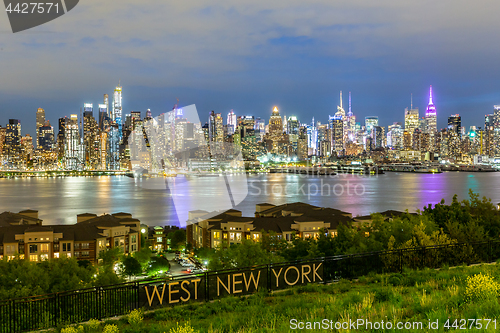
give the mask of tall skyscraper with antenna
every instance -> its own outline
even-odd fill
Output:
[[[346,119],[347,127],[347,132],[346,130],[347,136],[347,140],[352,142],[356,141],[356,134],[355,136],[356,131],[355,129],[356,117],[353,115],[351,107],[351,92],[349,92],[349,107]]]
[[[433,103],[432,86],[431,84],[430,88],[429,97],[429,101],[427,109],[425,114],[426,124],[427,125],[425,131],[428,133],[433,134],[437,132],[437,116],[436,109]]]

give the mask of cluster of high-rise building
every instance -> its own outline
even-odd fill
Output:
[[[460,114],[448,116],[448,127],[438,130],[436,108],[433,102],[432,85],[429,92],[429,101],[425,113],[421,116],[418,108],[413,107],[413,101],[404,111],[404,122],[395,122],[387,127],[380,126],[378,116],[366,116],[363,123],[358,121],[351,108],[351,92],[347,113],[344,108],[342,94],[335,113],[329,116],[326,124],[314,120],[302,124],[296,116],[281,116],[277,107],[272,108],[269,121],[249,115],[238,115],[231,109],[226,117],[221,113],[209,112],[206,123],[190,120],[176,104],[171,111],[154,118],[149,109],[143,118],[139,110],[123,115],[122,98],[122,88],[119,84],[114,91],[111,106],[109,96],[105,93],[102,104],[85,103],[79,113],[59,119],[57,132],[46,117],[44,109],[40,108],[36,111],[36,133],[34,139],[28,134],[22,137],[20,120],[10,119],[6,127],[0,127],[0,160],[2,169],[51,170],[129,170],[139,167],[155,171],[164,170],[168,167],[181,167],[192,169],[221,168],[220,160],[225,160],[223,167],[230,167],[230,160],[241,151],[243,158],[248,161],[276,159],[287,160],[327,160],[350,157],[367,157],[379,161],[446,160],[465,163],[484,162],[500,154],[500,105],[495,105],[492,113],[486,115],[484,128],[472,126],[467,130],[462,126]]]
[[[93,103],[85,103],[79,114],[72,114],[68,117],[59,118],[57,132],[46,117],[44,108],[39,108],[36,113],[36,133],[34,139],[28,134],[22,137],[20,120],[10,119],[6,128],[0,128],[0,161],[3,169],[25,169],[48,170],[60,169],[73,170],[120,170],[120,161],[119,156],[120,146],[123,142],[121,94],[121,85],[115,88],[113,99],[113,105],[109,109],[109,99],[106,93],[102,102],[95,111]]]

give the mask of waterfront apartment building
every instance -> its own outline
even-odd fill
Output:
[[[326,230],[329,235],[333,237],[337,235],[337,228],[341,223],[347,225],[352,221],[352,214],[331,208],[324,208],[299,202],[276,206],[268,203],[256,204],[255,217],[243,217],[241,211],[232,209],[214,216],[203,218],[209,212],[199,211],[191,212],[186,231],[187,242],[191,244],[196,248],[217,248],[225,243],[228,245],[240,243],[245,240],[259,241],[262,237],[263,232],[273,232],[283,239],[290,241],[296,236],[303,238],[317,238],[322,230]]]
[[[77,223],[72,225],[44,225],[38,217],[38,211],[27,210],[17,213],[5,212],[0,214],[0,259],[6,258],[11,260],[17,257],[21,259],[37,262],[53,258],[68,257],[73,257],[79,260],[87,260],[93,263],[98,263],[100,252],[115,248],[120,248],[121,252],[125,254],[134,253],[140,249],[140,221],[134,218],[129,213],[106,214],[99,216],[89,213],[77,215]]]

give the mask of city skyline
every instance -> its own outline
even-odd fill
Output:
[[[447,119],[451,116],[460,113],[451,113],[447,115],[442,113],[441,108],[436,112],[435,104],[433,103],[435,95],[433,91],[432,85],[430,85],[430,91],[426,94],[427,103],[424,107],[420,107],[414,104],[414,94],[410,93],[410,100],[409,107],[405,107],[400,116],[392,119],[382,114],[370,114],[362,118],[359,113],[355,111],[351,111],[351,92],[349,92],[349,107],[348,111],[358,116],[357,120],[363,127],[364,123],[362,119],[374,117],[384,120],[378,122],[378,126],[388,128],[396,122],[405,123],[405,109],[421,110],[419,114],[419,119],[427,118],[429,114],[437,116],[437,122],[434,128],[438,130],[447,128],[448,124]],[[145,117],[148,112],[156,116],[173,110],[166,105],[162,111],[154,112],[149,108],[145,108],[140,110],[129,110],[125,107],[122,112],[122,100],[121,91],[122,87],[120,81],[116,87],[120,89],[120,100],[116,112],[113,105],[109,105],[106,101],[109,94],[103,94],[100,102],[88,101],[84,102],[80,108],[70,113],[59,115],[55,118],[51,120],[48,115],[43,119],[49,121],[56,131],[56,120],[60,118],[68,117],[72,114],[76,114],[79,120],[88,105],[92,105],[95,112],[94,116],[98,119],[101,108],[106,104],[110,118],[118,111],[120,114],[119,118],[138,112]],[[229,124],[227,118],[230,113],[237,116],[251,116],[258,118],[265,119],[271,115],[273,108],[278,104],[271,104],[268,111],[262,111],[258,113],[240,113],[232,108],[227,111],[215,110],[206,111],[208,118],[209,112],[221,113],[225,124]],[[23,134],[30,134],[33,138],[37,137],[38,114],[34,122],[29,120],[23,123],[22,118],[30,118],[28,117],[12,117],[7,114],[3,114],[0,118],[0,127],[4,123],[8,123],[9,119],[18,119],[23,126]],[[467,129],[472,126],[479,128],[484,128],[484,117],[494,113],[496,107],[500,102],[491,106],[490,110],[485,111],[484,115],[477,115],[473,118],[468,118],[470,123],[465,125],[462,120],[462,125]],[[329,114],[336,113],[332,111],[327,111],[322,115],[313,113],[312,117],[323,124],[327,124]],[[282,116],[291,117],[289,116],[297,117],[302,124],[310,123],[310,120],[299,116],[300,113],[288,113],[284,110]],[[344,99],[340,90],[341,95],[334,110],[341,106]],[[42,109],[46,114],[47,110],[43,106],[39,106],[36,110]],[[203,114],[200,119],[204,125]],[[110,101],[113,103],[113,93]],[[176,107],[175,103],[171,106]],[[36,147],[36,139],[34,143]]]
[[[6,65],[0,84],[1,115],[16,113],[23,124],[31,123],[32,111],[44,107],[50,120],[64,115],[78,112],[84,102],[99,102],[103,93],[112,94],[111,90],[121,78],[128,95],[123,101],[124,112],[151,109],[156,115],[169,110],[178,97],[183,105],[195,104],[202,113],[213,110],[224,113],[232,109],[237,113],[266,117],[270,106],[276,105],[288,115],[293,114],[302,119],[315,109],[317,118],[326,117],[338,104],[337,91],[352,92],[352,110],[361,118],[379,114],[380,123],[388,126],[408,105],[412,93],[413,104],[423,111],[427,105],[427,87],[432,84],[435,92],[435,102],[440,114],[449,115],[459,113],[466,127],[477,122],[476,116],[490,113],[491,105],[499,104],[500,98],[498,56],[500,52],[496,39],[499,23],[492,9],[463,2],[443,1],[439,5],[431,3],[408,3],[402,6],[387,2],[373,4],[368,1],[358,1],[354,3],[334,3],[323,1],[308,3],[306,11],[300,3],[290,3],[285,6],[264,2],[231,4],[221,1],[215,3],[173,4],[156,1],[143,2],[139,11],[135,2],[122,0],[119,7],[94,1],[86,1],[60,19],[22,33],[4,35],[0,44],[0,52]],[[136,12],[134,28],[129,26],[127,13]],[[438,117],[438,128],[445,127],[446,119]],[[6,19],[0,25],[0,30],[8,30],[8,23]],[[488,1],[489,8],[499,7],[498,2]],[[159,16],[169,12],[169,21]],[[34,134],[34,124],[26,130]],[[32,66],[39,61],[44,66]]]

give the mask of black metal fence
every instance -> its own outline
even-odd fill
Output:
[[[276,290],[311,283],[323,283],[346,279],[352,279],[371,273],[391,273],[402,272],[403,268],[415,269],[426,268],[437,268],[446,265],[453,266],[494,261],[500,259],[500,240],[487,242],[455,244],[336,256],[234,269],[207,272],[198,274],[179,276],[169,279],[154,279],[45,295],[0,301],[0,333],[21,332],[54,327],[60,324],[78,323],[92,319],[101,319],[126,314],[136,308],[152,308],[191,302],[207,301],[231,295],[246,295],[261,290]]]

